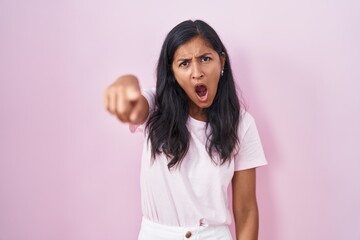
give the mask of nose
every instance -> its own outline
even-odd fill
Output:
[[[203,77],[204,75],[201,68],[200,64],[195,62],[193,65],[192,72],[192,78],[195,79],[199,79]]]

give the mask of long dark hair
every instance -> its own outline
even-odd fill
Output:
[[[214,100],[211,106],[204,110],[207,117],[206,129],[210,128],[207,135],[206,149],[213,161],[221,165],[230,160],[233,155],[238,151],[240,142],[237,133],[240,120],[240,104],[237,96],[229,59],[226,49],[214,29],[206,23],[200,20],[193,21],[189,20],[181,23],[174,27],[168,34],[163,44],[159,58],[157,68],[157,77],[155,101],[155,109],[150,114],[146,127],[149,132],[148,139],[151,143],[151,150],[153,159],[156,159],[156,155],[163,153],[167,158],[169,171],[172,167],[180,165],[189,148],[189,132],[186,126],[188,115],[189,105],[187,96],[174,77],[172,69],[173,56],[179,46],[198,36],[207,41],[210,45],[220,56],[225,52],[225,63],[223,76],[219,82],[217,92]],[[216,155],[219,161],[214,161]]]

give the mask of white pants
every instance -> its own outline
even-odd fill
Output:
[[[228,226],[227,225],[221,226],[208,226],[186,227],[168,226],[153,222],[143,218],[142,220],[140,232],[137,240],[233,240]]]

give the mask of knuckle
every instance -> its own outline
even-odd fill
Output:
[[[116,110],[113,106],[108,106],[107,109],[111,114],[115,114],[116,113],[115,109]]]
[[[113,91],[117,92],[122,91],[123,91],[124,87],[122,84],[116,84],[112,86]]]
[[[112,95],[116,95],[118,91],[116,87],[110,87],[109,90],[109,94]]]

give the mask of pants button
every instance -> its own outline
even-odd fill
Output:
[[[192,235],[193,234],[189,231],[187,231],[185,235],[186,238],[190,238]]]

